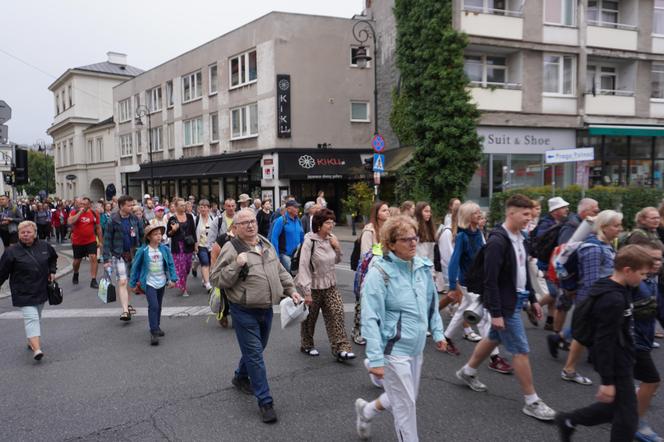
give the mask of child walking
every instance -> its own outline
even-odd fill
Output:
[[[150,343],[154,346],[159,344],[159,338],[166,334],[160,329],[160,321],[163,297],[166,286],[173,288],[178,279],[175,269],[174,261],[169,247],[161,243],[162,237],[165,233],[165,226],[157,225],[150,225],[145,228],[145,237],[147,244],[139,249],[135,255],[131,271],[131,277],[129,285],[132,290],[136,289],[137,282],[140,282],[140,287],[144,291],[148,304],[148,314],[151,339]]]

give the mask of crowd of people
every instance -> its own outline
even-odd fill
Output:
[[[399,440],[418,441],[416,410],[424,347],[430,335],[437,350],[452,357],[460,357],[459,336],[477,345],[455,374],[459,381],[478,393],[489,389],[479,378],[480,366],[516,378],[523,394],[522,413],[543,421],[555,421],[561,440],[570,440],[577,426],[612,422],[611,440],[659,440],[647,419],[649,406],[661,379],[650,353],[658,347],[656,323],[664,326],[664,279],[660,282],[664,244],[663,208],[645,207],[636,216],[636,229],[623,233],[623,215],[584,197],[573,214],[563,197],[548,199],[548,213],[541,215],[541,202],[516,193],[507,200],[503,219],[489,230],[486,213],[475,202],[452,199],[441,224],[436,225],[431,203],[404,201],[399,208],[376,200],[355,243],[350,265],[355,272],[355,311],[350,336],[346,330],[343,300],[337,287],[336,266],[344,260],[339,239],[334,233],[336,219],[322,192],[302,207],[291,195],[273,211],[272,201],[253,199],[246,194],[224,200],[221,210],[206,199],[159,200],[146,195],[138,204],[129,195],[95,203],[84,197],[68,202],[14,204],[0,195],[0,234],[7,249],[0,262],[0,282],[10,279],[13,305],[22,308],[27,339],[37,361],[43,358],[38,320],[47,297],[47,284],[54,279],[57,256],[49,241],[52,231],[59,243],[70,235],[74,260],[72,282],[78,285],[81,260],[90,260],[90,287],[98,289],[97,262],[116,280],[121,321],[132,321],[131,292],[147,295],[150,344],[156,346],[165,335],[159,324],[165,288],[175,287],[181,297],[189,297],[188,276],[193,275],[211,295],[219,288],[223,305],[219,325],[229,327],[229,316],[242,354],[231,382],[237,389],[256,398],[263,422],[277,421],[263,356],[269,338],[274,305],[286,296],[307,305],[309,314],[300,326],[300,352],[311,357],[321,356],[313,337],[321,310],[331,352],[339,363],[356,359],[352,344],[365,345],[364,362],[370,382],[385,391],[371,402],[358,397],[355,404],[358,437],[370,438],[373,417],[385,410],[391,411]],[[587,353],[601,379],[596,404],[573,411],[554,411],[536,392],[529,356],[530,348],[522,317],[550,332],[543,343],[555,360],[562,350],[568,352],[560,377],[564,381],[587,386],[593,382],[577,370],[578,361]],[[452,317],[444,327],[440,313]]]

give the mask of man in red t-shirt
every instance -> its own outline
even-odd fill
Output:
[[[80,263],[82,259],[87,256],[90,261],[91,269],[91,278],[90,287],[94,288],[98,288],[98,284],[96,280],[97,270],[97,244],[98,239],[102,244],[102,233],[99,221],[99,216],[95,211],[91,209],[91,200],[86,197],[76,199],[76,208],[70,212],[67,222],[72,227],[71,237],[73,252],[73,272],[72,284],[78,284]]]

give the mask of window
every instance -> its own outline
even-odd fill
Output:
[[[59,93],[57,93],[56,92],[55,97],[56,114],[57,116],[60,112],[59,95]]]
[[[651,98],[664,99],[664,64],[652,64],[651,83]]]
[[[102,162],[103,160],[103,138],[99,136],[96,140],[97,154],[98,162]]]
[[[173,123],[169,123],[168,125],[167,123],[167,145],[168,149],[174,149],[175,145],[174,144],[175,137],[174,136],[174,125]]]
[[[506,14],[521,16],[521,11],[508,11],[508,3],[515,3],[508,0],[463,0],[464,10],[491,14],[508,15]],[[512,4],[510,9],[516,9],[517,4]],[[522,2],[517,2],[522,8]]]
[[[88,141],[87,139],[87,153],[86,151],[87,158],[87,162],[89,163],[93,163],[94,161],[93,147],[94,141],[93,139],[89,139]]]
[[[567,95],[574,95],[574,80],[575,73],[574,59],[572,56],[554,55],[550,55],[544,54],[544,84],[543,91],[548,94]]]
[[[209,95],[212,95],[217,93],[218,87],[218,69],[216,64],[209,66]]]
[[[136,153],[138,154],[142,152],[142,135],[141,131],[137,131],[136,134]]]
[[[74,162],[74,145],[73,138],[70,138],[69,141],[69,164],[73,164]]]
[[[218,113],[214,113],[210,114],[210,137],[211,141],[218,141],[219,139],[219,122]]]
[[[249,105],[232,109],[230,113],[231,119],[231,140],[252,137],[258,135],[257,108],[257,102]]]
[[[351,102],[351,115],[350,122],[370,122],[369,115],[369,102]]]
[[[654,6],[653,25],[653,34],[664,35],[664,0],[655,0]]]
[[[464,71],[472,83],[484,86],[491,85],[506,85],[508,76],[507,59],[501,56],[473,55],[466,55],[464,62]]]
[[[163,151],[162,136],[162,127],[155,128],[151,129],[149,144],[150,143],[153,152]]]
[[[65,103],[65,90],[63,90],[61,94],[61,108],[63,112],[64,112],[66,108]]]
[[[173,106],[174,102],[173,93],[173,82],[174,81],[170,80],[166,82],[166,94],[167,106],[169,107]]]
[[[132,108],[131,99],[129,98],[119,102],[118,106],[119,108],[118,113],[119,111],[119,122],[123,122],[130,121],[132,116]]]
[[[557,24],[569,26],[575,26],[575,12],[576,0],[545,0],[545,23]]]
[[[202,144],[203,132],[202,121],[202,117],[191,119],[183,122],[184,130],[184,145],[185,147],[197,145]]]
[[[121,135],[120,137],[121,153],[121,157],[125,157],[133,155],[132,134],[128,134],[126,135]]]
[[[358,47],[351,47],[350,50],[350,66],[353,67],[358,67],[357,62],[357,55]],[[370,68],[370,65],[371,61],[367,61],[366,66]],[[372,49],[368,47],[365,47],[366,51],[368,52]]]
[[[257,61],[256,50],[252,50],[231,58],[229,63],[230,75],[230,88],[238,87],[257,81]]]
[[[69,107],[72,107],[73,105],[72,87],[71,85],[68,85],[68,99]]]
[[[588,22],[591,24],[596,24],[600,25],[605,24],[610,24],[614,25],[619,23],[619,9],[617,0],[589,0],[588,3],[587,12]]]
[[[201,97],[202,91],[202,75],[201,71],[189,74],[182,77],[182,102],[184,103]]]
[[[161,110],[162,106],[162,92],[161,85],[150,90],[146,91],[146,101],[148,109],[152,112]]]
[[[134,99],[135,108],[136,108],[137,110],[140,105],[140,94],[135,94]],[[131,119],[131,114],[130,117]]]

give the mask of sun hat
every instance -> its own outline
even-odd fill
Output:
[[[244,193],[239,196],[238,201],[240,203],[251,201],[251,199],[248,194],[247,194]]]
[[[145,227],[145,231],[144,238],[147,240],[152,232],[158,229],[162,230],[162,235],[165,234],[166,229],[165,226],[159,225],[147,225],[149,226]]]
[[[553,197],[548,200],[549,213],[561,208],[568,207],[569,203],[562,198],[560,197]]]

